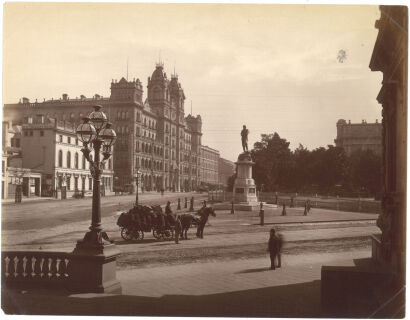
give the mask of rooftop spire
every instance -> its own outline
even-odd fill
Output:
[[[159,58],[157,64],[156,62],[156,67],[163,67],[164,65],[163,61],[161,59],[161,49],[159,52]]]

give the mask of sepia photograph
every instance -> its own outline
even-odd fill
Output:
[[[3,2],[1,245],[1,308],[5,315],[283,318],[405,318],[406,298],[407,107],[408,103],[408,7],[400,3],[325,4],[307,1],[296,4],[283,3],[24,2]]]

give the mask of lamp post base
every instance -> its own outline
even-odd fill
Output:
[[[70,274],[72,278],[70,282],[70,290],[75,292],[102,293],[121,293],[121,284],[116,278],[116,260],[120,253],[115,244],[111,244],[86,241],[91,239],[86,235],[92,233],[91,231],[85,235],[84,240],[78,241],[76,247],[70,255],[71,265]]]

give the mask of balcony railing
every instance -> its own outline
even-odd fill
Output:
[[[33,285],[37,287],[42,286],[52,286],[65,287],[71,279],[70,270],[71,259],[69,253],[65,252],[30,251],[3,251],[1,256],[2,260],[1,265],[2,275],[2,283],[7,286],[13,285],[26,287]]]

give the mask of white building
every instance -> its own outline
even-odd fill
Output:
[[[42,183],[41,187],[44,193],[48,193],[52,194],[56,191],[66,190],[67,197],[76,193],[92,191],[92,177],[90,171],[90,165],[81,152],[82,144],[77,138],[74,125],[69,122],[56,120],[39,114],[36,118],[29,117],[25,118],[22,127],[21,146],[23,163],[23,167],[42,173]],[[111,158],[104,165],[104,170],[101,179],[101,188],[104,193],[108,191],[113,191],[113,175],[112,162]]]

